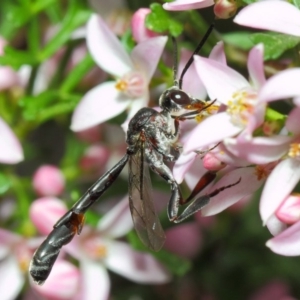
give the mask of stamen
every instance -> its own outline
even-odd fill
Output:
[[[240,91],[236,92],[232,95],[232,100],[231,98],[228,102],[227,113],[231,115],[231,121],[236,125],[241,127],[245,127],[247,124],[250,116],[254,113],[254,109],[256,104],[257,97],[257,93],[254,91],[247,89],[246,91],[245,89]]]
[[[292,158],[300,158],[300,144],[298,143],[292,143],[290,146],[289,153],[288,151],[288,156]]]

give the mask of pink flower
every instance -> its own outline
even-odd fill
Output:
[[[41,233],[44,235],[48,235],[52,231],[53,227],[61,215],[67,212],[67,207],[62,201],[57,198],[53,197],[43,197],[33,201],[30,207],[29,213],[31,219],[33,223],[39,231]]]
[[[148,84],[155,70],[167,39],[166,37],[157,37],[149,39],[137,45],[132,51],[130,56],[127,54],[122,45],[109,29],[103,20],[98,15],[92,15],[87,26],[87,43],[90,51],[97,64],[104,70],[119,79],[103,83],[90,90],[83,98],[75,110],[72,119],[71,129],[75,131],[80,131],[96,125],[118,115],[126,109],[129,109],[128,118],[130,118],[141,108],[147,105],[148,99]]]
[[[20,85],[20,79],[17,73],[11,67],[7,66],[0,66],[0,91],[8,89]],[[7,43],[0,35],[0,56],[4,55],[4,47],[5,47]]]
[[[214,1],[212,0],[177,0],[163,4],[163,8],[167,10],[179,11],[183,10],[187,10],[198,9],[208,7],[214,5]]]
[[[241,75],[221,62],[206,58],[195,56],[195,62],[197,71],[205,86],[211,100],[216,99],[226,106],[217,114],[213,115],[201,122],[191,133],[184,146],[184,152],[190,152],[196,150],[200,150],[205,147],[212,145],[224,140],[226,146],[226,138],[233,137],[240,133],[243,139],[252,135],[253,130],[262,124],[264,118],[265,106],[258,101],[257,95],[259,91],[265,83],[265,77],[263,71],[263,47],[260,45],[253,48],[249,54],[248,63],[248,68],[253,84],[251,84]]]
[[[138,43],[139,43],[148,39],[149,38],[153,37],[158,36],[158,34],[146,28],[145,23],[146,16],[151,12],[151,10],[147,8],[140,8],[134,13],[132,17],[131,24],[132,33],[134,40]]]
[[[189,223],[179,224],[171,228],[166,231],[166,242],[164,246],[167,250],[176,254],[182,257],[190,259],[196,257],[199,252],[202,242],[202,234],[198,224],[194,223]]]
[[[254,3],[248,5],[239,12],[236,16],[234,20],[235,23],[245,26],[279,32],[296,36],[300,36],[300,10],[290,3],[283,1],[273,0],[271,1],[262,1]]]
[[[43,165],[37,169],[33,176],[33,180],[32,184],[35,191],[39,196],[55,196],[59,195],[63,192],[65,185],[65,179],[63,174],[60,169],[55,166],[51,165]]]
[[[133,281],[141,283],[164,283],[170,280],[170,274],[149,254],[135,251],[126,243],[115,239],[123,236],[132,229],[133,225],[128,203],[128,196],[121,201],[102,218],[98,224],[97,228],[92,228],[86,225],[80,235],[74,239],[72,243],[63,248],[65,251],[78,260],[80,265],[81,279],[82,284],[80,288],[81,299],[91,300],[92,299],[107,299],[109,294],[110,286],[110,281],[106,268],[127,278]],[[42,209],[40,204],[40,212],[35,211],[36,216],[44,220],[49,211],[54,211],[57,204],[52,201],[54,210],[50,208],[51,204],[50,201],[47,210]],[[38,227],[43,230],[40,223],[36,223]]]
[[[49,277],[46,282],[42,285],[34,285],[35,292],[43,297],[43,299],[52,300],[70,300],[77,299],[78,293],[80,291],[81,283],[81,275],[79,269],[72,264],[64,260],[58,260],[55,265]]]
[[[0,229],[0,281],[1,299],[6,300],[16,299],[24,284],[28,275],[28,267],[32,256],[36,248],[42,242],[41,238],[35,238],[27,239],[4,229]],[[76,293],[76,289],[70,290],[70,287],[78,288],[79,278],[77,268],[64,261],[59,260],[53,268],[53,272],[49,277],[49,282],[42,287],[38,287],[30,281],[31,286],[34,291],[44,296],[48,296],[46,299],[60,300],[75,299],[73,298]],[[60,287],[54,290],[53,286]]]
[[[20,143],[15,135],[8,125],[0,118],[0,137],[1,135],[0,144],[0,162],[3,163],[10,164],[14,164],[18,163],[24,159],[23,155],[23,151]]]
[[[295,195],[291,195],[286,198],[282,203],[275,213],[277,218],[282,222],[286,224],[293,224],[299,221],[300,221],[300,198],[299,194]]]
[[[300,129],[300,107],[296,107],[290,113],[286,121],[286,128],[291,134],[291,136],[286,136],[287,140],[285,143],[281,143],[280,148],[282,159],[274,169],[267,180],[261,197],[260,206],[260,212],[263,222],[266,224],[269,218],[271,218],[283,201],[292,191],[300,179],[300,153],[299,149]],[[279,83],[283,76],[278,75],[274,80],[277,85],[276,86],[281,92],[281,94],[286,93],[286,98],[291,97],[299,89],[298,93],[300,96],[300,90],[299,86],[296,82],[300,75],[300,69],[293,69],[285,71],[285,75],[290,75],[289,81],[285,79],[280,85]],[[288,90],[289,86],[293,84],[296,86]],[[273,95],[271,89],[267,94]],[[286,91],[281,91],[286,87]],[[268,138],[272,141],[272,137]]]
[[[80,160],[80,166],[83,170],[88,171],[95,171],[99,173],[103,171],[111,153],[108,148],[100,144],[94,144],[87,148],[83,156]]]

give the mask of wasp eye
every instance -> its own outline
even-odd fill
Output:
[[[191,101],[190,102],[190,97],[184,92],[180,90],[172,90],[174,91],[170,91],[167,96],[169,98],[177,104],[180,105],[189,105]]]

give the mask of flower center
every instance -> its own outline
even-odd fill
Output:
[[[292,143],[290,146],[288,154],[289,157],[294,158],[298,160],[300,160],[300,144],[298,143]]]
[[[18,265],[22,273],[27,273],[28,271],[29,266],[33,253],[31,250],[29,250],[27,246],[26,246],[23,242],[17,245],[14,250],[16,258],[17,258]]]
[[[135,98],[139,97],[143,95],[146,87],[145,80],[141,73],[137,72],[129,72],[117,81],[115,86],[118,91],[125,93],[129,96]]]
[[[266,179],[271,172],[275,167],[277,165],[277,161],[275,162],[274,162],[262,165],[257,165],[255,168],[255,174],[258,180],[262,180]]]
[[[99,260],[105,258],[107,255],[107,251],[108,253],[107,246],[98,238],[92,237],[85,241],[84,248],[89,257],[95,260]]]
[[[257,93],[253,90],[246,88],[234,93],[231,98],[228,102],[227,113],[231,115],[231,119],[232,123],[236,125],[241,127],[245,127],[246,126],[251,115],[253,115],[255,106],[257,102]]]

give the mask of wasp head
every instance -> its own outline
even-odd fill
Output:
[[[191,104],[191,99],[187,93],[186,93],[178,87],[174,86],[163,92],[159,99],[159,104],[162,109],[169,112],[170,113],[175,113],[185,109],[189,109],[189,107]]]

